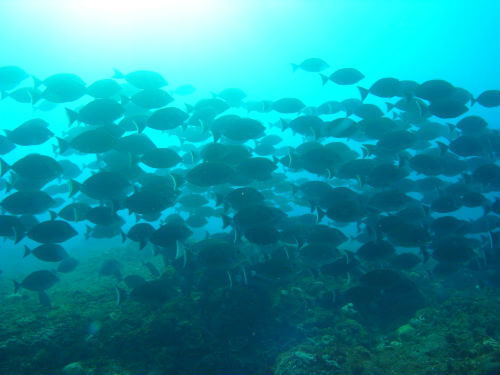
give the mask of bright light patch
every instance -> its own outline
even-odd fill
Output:
[[[176,38],[188,41],[201,36],[205,33],[209,35],[224,25],[226,18],[235,11],[234,2],[223,0],[139,0],[135,1],[105,0],[68,0],[58,2],[54,9],[54,21],[63,23],[73,36],[79,36],[96,37],[95,42],[100,43],[104,41],[123,43],[128,41],[132,43],[138,39],[144,42],[152,42],[161,38],[167,42]]]

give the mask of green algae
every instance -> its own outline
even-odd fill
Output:
[[[495,290],[480,289],[457,291],[443,299],[433,298],[426,308],[419,310],[406,322],[388,329],[370,325],[352,305],[337,306],[325,295],[336,286],[332,280],[303,275],[294,280],[293,285],[281,285],[269,288],[251,288],[243,285],[223,286],[207,291],[194,289],[187,293],[180,292],[166,303],[154,308],[132,301],[116,305],[113,290],[115,282],[97,276],[97,269],[93,269],[87,262],[64,283],[56,286],[50,291],[54,309],[49,310],[39,306],[36,295],[26,292],[15,298],[4,298],[0,331],[0,373],[19,374],[59,374],[67,364],[79,363],[86,374],[194,373],[225,374],[238,369],[240,373],[265,374],[402,374],[484,374],[500,364],[500,299]],[[176,269],[159,265],[174,286],[179,278]],[[11,285],[2,279],[0,292],[9,296]],[[126,254],[122,248],[108,250],[110,257]],[[124,266],[140,272],[127,262],[125,255]]]

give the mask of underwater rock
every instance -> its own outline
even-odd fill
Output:
[[[61,372],[65,375],[84,375],[86,372],[83,368],[80,362],[72,362],[64,367]]]

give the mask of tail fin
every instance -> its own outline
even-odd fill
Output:
[[[113,71],[114,73],[112,78],[119,79],[121,79],[125,78],[124,74],[119,71],[118,69],[114,68],[113,67]]]
[[[127,237],[124,231],[120,229],[120,231],[122,242],[123,243],[125,242]]]
[[[387,112],[390,112],[394,107],[395,109],[395,104],[388,102],[386,102],[387,110]]]
[[[78,192],[79,192],[81,188],[81,184],[76,181],[72,179],[69,182],[69,197],[75,196],[74,195]]]
[[[329,77],[323,74],[320,74],[320,76],[322,80],[322,84],[323,86],[328,82],[329,78]]]
[[[295,72],[301,67],[297,64],[293,63],[291,63],[292,71]]]
[[[27,245],[24,246],[25,250],[23,257],[24,258],[31,254],[31,251]]]
[[[34,88],[38,88],[43,83],[40,79],[33,75],[31,75],[31,76],[33,80]]]
[[[369,92],[369,90],[360,86],[357,87],[360,93],[361,99],[361,101],[364,101],[366,98]]]
[[[216,207],[218,207],[223,204],[224,198],[224,197],[221,193],[217,193],[215,194],[216,198]]]
[[[69,123],[68,126],[70,126],[76,121],[77,121],[79,116],[77,112],[71,109],[67,108],[65,108],[67,116],[68,116]]]
[[[58,144],[59,148],[59,152],[60,154],[64,154],[69,148],[70,146],[69,142],[59,137],[56,137]]]
[[[21,284],[18,282],[14,280],[13,282],[14,284],[14,293],[17,293],[21,287]]]
[[[0,176],[2,176],[10,169],[10,165],[6,163],[3,159],[0,158]]]
[[[15,244],[19,243],[24,237],[26,232],[18,230],[16,227],[13,227],[14,235],[14,240]]]
[[[225,215],[223,215],[221,216],[223,223],[223,229],[224,229],[230,225],[231,225],[232,220],[229,216]]]

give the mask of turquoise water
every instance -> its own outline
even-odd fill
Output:
[[[500,124],[500,106],[487,107],[473,102],[484,91],[500,89],[498,34],[499,1],[394,0],[303,0],[71,1],[0,1],[0,66],[18,66],[29,75],[15,87],[5,90],[0,105],[0,128],[11,131],[30,118],[42,118],[54,136],[38,145],[19,146],[0,157],[10,166],[31,152],[77,163],[82,173],[73,179],[81,183],[104,169],[92,167],[96,154],[60,153],[58,137],[71,142],[75,128],[90,129],[84,122],[70,128],[66,108],[77,112],[94,99],[86,95],[59,104],[43,98],[33,103],[21,103],[12,98],[15,88],[46,89],[45,79],[61,72],[79,76],[87,86],[100,79],[112,78],[122,86],[122,92],[111,99],[125,109],[112,123],[113,127],[136,111],[148,117],[154,112],[129,104],[139,88],[114,72],[157,71],[169,83],[161,88],[173,97],[169,105],[187,113],[182,125],[209,135],[201,142],[187,140],[171,129],[162,132],[148,127],[142,132],[158,147],[172,147],[185,160],[163,171],[141,165],[144,172],[183,176],[191,182],[176,189],[176,206],[160,210],[161,218],[134,217],[124,207],[126,198],[145,187],[140,175],[126,176],[131,187],[121,199],[88,200],[85,195],[49,194],[60,202],[50,209],[57,212],[74,200],[113,208],[125,222],[120,227],[124,234],[137,222],[151,223],[155,230],[164,225],[167,216],[178,212],[186,221],[202,207],[212,209],[205,226],[189,226],[193,233],[166,246],[148,244],[140,253],[135,242],[122,242],[119,230],[110,239],[85,238],[89,220],[71,224],[79,234],[64,242],[64,249],[80,262],[74,273],[58,274],[59,281],[44,294],[51,298],[51,309],[26,282],[20,293],[12,294],[12,281],[20,282],[35,270],[55,270],[57,263],[46,263],[32,256],[23,257],[25,244],[32,249],[39,244],[28,237],[15,244],[11,235],[5,235],[0,250],[0,297],[6,308],[0,311],[0,373],[38,374],[67,373],[63,366],[78,363],[80,373],[157,374],[231,373],[280,374],[304,373],[371,374],[387,371],[413,373],[481,373],[495,374],[499,355],[495,311],[498,300],[499,259],[495,239],[500,209],[494,207],[499,190],[494,169],[481,178],[476,167],[486,164],[498,167],[496,141]],[[453,141],[468,133],[461,128],[386,154],[366,153],[379,139],[358,134],[346,137],[321,136],[307,129],[304,134],[281,127],[299,116],[312,114],[324,123],[347,116],[361,128],[363,116],[343,110],[333,114],[317,114],[322,102],[361,98],[358,86],[368,89],[379,79],[389,77],[421,83],[438,78],[468,91],[465,114],[438,117],[434,111],[419,123],[404,120],[405,109],[387,111],[386,102],[424,97],[413,94],[387,97],[371,93],[364,102],[378,106],[384,116],[406,124],[411,137],[428,120],[447,130],[469,115],[482,116],[488,129],[471,131],[480,144],[480,152],[467,155],[454,149]],[[266,134],[282,137],[278,146],[263,157],[276,168],[270,178],[247,178],[197,186],[188,175],[202,159],[187,162],[192,151],[198,158],[216,130],[214,119],[189,122],[202,112],[192,107],[204,99],[213,99],[226,88],[237,88],[247,94],[241,103],[216,114],[215,119],[231,114],[260,121]],[[350,156],[343,155],[318,171],[313,168],[326,160],[323,154],[307,161],[299,147],[309,142],[319,147],[338,141],[357,153],[354,159],[374,160],[408,169],[409,183],[437,174],[442,185],[432,191],[403,185],[402,178],[386,184],[340,177],[339,171]],[[231,189],[244,186],[251,187],[264,194],[270,207],[278,208],[290,218],[314,213],[320,221],[267,223],[267,211],[252,219],[276,231],[258,232],[252,241],[253,226],[238,228],[235,206],[224,210],[215,203]],[[368,199],[391,188],[407,194],[429,213],[413,222],[410,231],[378,220],[395,215],[396,209],[374,209]],[[308,197],[302,188],[307,181],[320,181],[331,188],[346,187],[357,193],[354,206],[347,206],[345,216],[362,207],[360,217],[340,221],[320,199],[318,190]],[[298,230],[318,223],[345,233],[338,257],[328,258],[321,247],[311,261],[301,248],[316,241],[300,240]],[[419,257],[418,267],[406,270],[383,258],[369,261],[356,251],[375,236],[375,232],[395,248],[395,254],[410,253]],[[310,58],[320,58],[330,66],[320,72],[328,75],[341,68],[356,68],[365,78],[353,85],[323,84],[319,73],[291,67]],[[418,154],[439,155],[440,143],[453,151],[441,151],[463,163],[461,173],[449,174],[440,158],[441,173],[424,175],[408,160]],[[455,210],[439,210],[434,202],[464,181],[471,193],[481,195],[481,204],[463,204],[465,192]],[[124,284],[123,278],[102,271],[103,262],[110,259],[119,261],[121,276],[138,275],[161,286],[144,294]],[[220,261],[202,258],[202,240],[218,237],[238,253]],[[250,103],[266,100],[268,105],[282,98],[299,98],[305,108],[289,111],[248,111]],[[430,342],[437,342],[432,364],[424,365],[426,353],[409,359],[406,367],[389,361],[393,349],[403,358]],[[388,269],[400,275],[406,293],[386,287],[373,287],[379,279],[368,272]],[[446,245],[438,242],[435,220],[443,215],[466,221],[471,226],[444,228]],[[242,142],[223,135],[218,144],[243,145],[254,157],[263,133]],[[466,260],[442,261],[438,249],[455,247],[451,258],[464,249]],[[11,189],[13,171],[2,176],[0,201],[17,190]],[[455,327],[473,327],[477,318],[489,322],[471,337]],[[192,193],[207,200],[193,209],[179,199]],[[333,260],[345,257],[351,269],[335,273]],[[354,287],[376,288],[377,297],[357,296]],[[463,306],[468,312],[459,322],[447,318],[448,310],[458,314]],[[240,173],[243,167],[230,158],[220,161]],[[479,348],[473,354],[459,353],[459,346]],[[49,220],[49,209],[35,215],[39,221]],[[70,179],[59,177],[52,184],[65,187]],[[153,274],[142,263],[151,262],[160,274]],[[448,357],[458,357],[457,364],[445,366]],[[25,335],[35,344],[19,344]],[[291,157],[307,166],[294,167]],[[261,245],[275,234],[280,238]],[[115,293],[124,299],[117,306]],[[180,92],[186,84],[193,92]],[[452,264],[453,271],[438,269]]]

